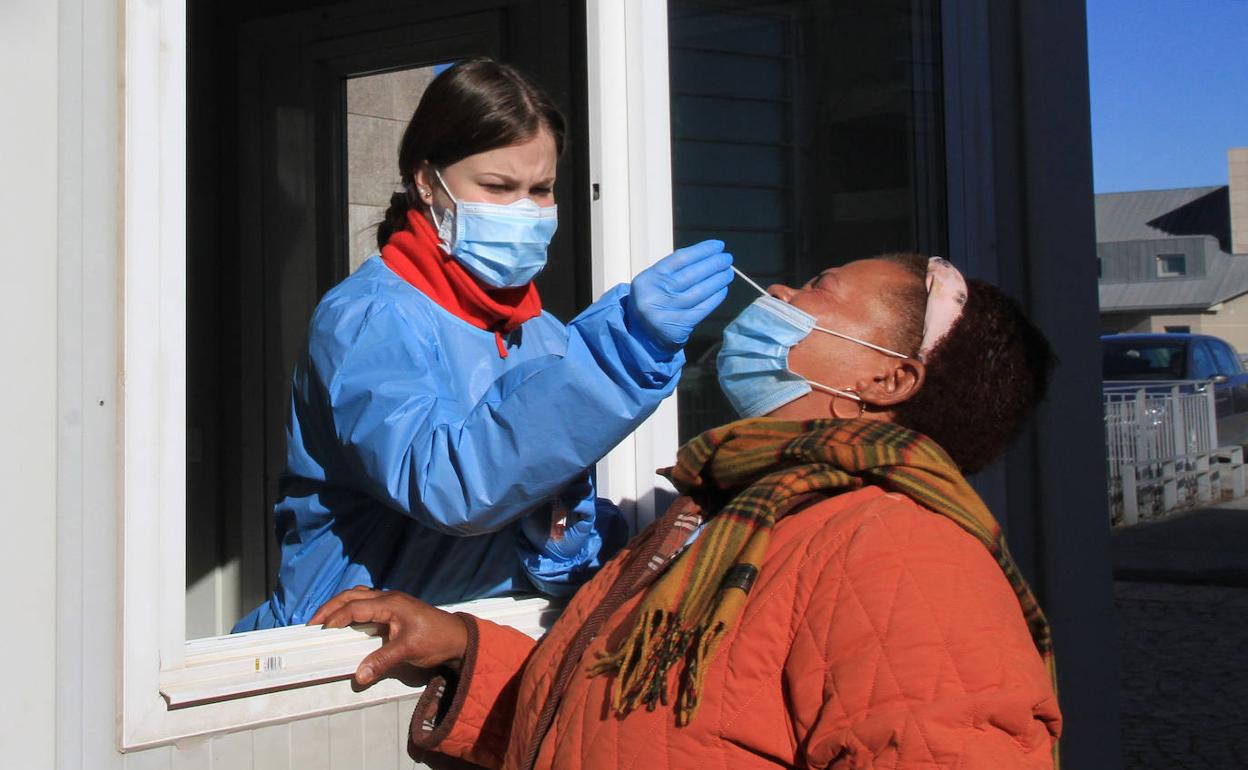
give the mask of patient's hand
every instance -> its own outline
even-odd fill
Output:
[[[319,608],[307,625],[321,624],[327,628],[338,628],[357,623],[373,623],[385,626],[383,646],[366,657],[357,668],[355,680],[359,686],[369,686],[396,665],[407,663],[422,669],[447,665],[458,668],[467,647],[467,629],[460,618],[401,592],[375,590],[361,585],[336,595]]]

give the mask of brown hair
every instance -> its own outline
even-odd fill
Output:
[[[996,459],[1021,432],[1028,417],[1044,398],[1057,359],[1048,341],[1013,299],[991,284],[973,279],[968,280],[968,298],[962,314],[948,333],[927,356],[925,382],[917,393],[895,409],[895,422],[925,434],[941,445],[965,474],[977,473]],[[889,254],[878,258],[906,266],[915,278],[913,290],[899,290],[896,318],[905,339],[912,339],[917,318],[920,337],[926,302],[925,282],[927,258],[917,254]],[[904,353],[918,348],[900,347]]]
[[[385,246],[392,234],[405,228],[409,209],[423,210],[424,206],[414,191],[414,174],[424,160],[436,167],[444,167],[475,154],[525,141],[544,128],[551,133],[558,153],[562,153],[566,130],[566,120],[551,99],[532,81],[515,68],[486,57],[476,57],[458,63],[438,75],[426,89],[402,137],[398,157],[400,176],[405,190],[393,194],[383,222],[377,227],[378,248]]]

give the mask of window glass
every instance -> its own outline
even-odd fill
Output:
[[[672,151],[675,242],[679,246],[709,238],[724,239],[739,268],[762,285],[800,283],[826,267],[892,250],[943,251],[943,150],[936,90],[938,63],[932,59],[938,27],[931,2],[892,0],[876,3],[670,0],[669,21]],[[758,295],[738,279],[722,306],[697,329],[686,350],[688,362],[678,390],[681,441],[735,417],[717,384],[715,361],[723,326]]]
[[[1209,342],[1215,360],[1216,370],[1217,374],[1232,375],[1240,373],[1240,366],[1238,358],[1226,344],[1221,342]]]
[[[1179,254],[1163,254],[1157,256],[1157,274],[1161,277],[1174,277],[1186,275],[1187,271],[1186,260],[1185,255]]]
[[[1185,378],[1186,356],[1184,344],[1179,343],[1157,342],[1126,342],[1109,340],[1102,343],[1103,376],[1106,381],[1155,380],[1171,380]]]
[[[1209,379],[1218,373],[1216,364],[1208,345],[1203,342],[1194,342],[1192,346],[1191,356],[1192,354],[1191,378],[1201,380]]]

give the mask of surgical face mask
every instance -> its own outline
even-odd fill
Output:
[[[454,204],[450,208],[432,204],[431,211],[443,248],[483,283],[493,287],[504,288],[521,286],[532,280],[546,265],[548,246],[557,228],[557,206],[541,207],[526,197],[507,205],[457,200],[436,169],[435,176]]]
[[[725,328],[717,363],[719,385],[741,418],[762,416],[809,393],[814,388],[862,403],[862,399],[853,391],[825,385],[808,380],[788,369],[788,351],[813,331],[819,331],[865,346],[889,356],[904,359],[909,356],[842,333],[818,326],[814,317],[789,303],[766,294],[763,288],[738,271],[742,278],[762,294]]]

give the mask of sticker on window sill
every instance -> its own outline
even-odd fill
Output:
[[[281,655],[271,655],[263,657],[258,656],[254,658],[255,672],[260,673],[279,671],[285,667],[285,656]]]

